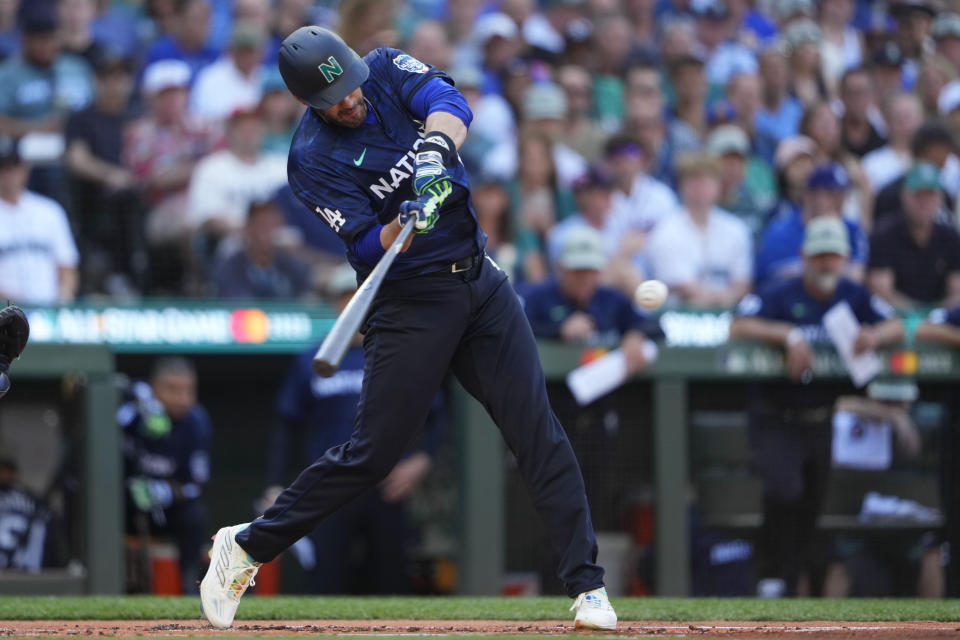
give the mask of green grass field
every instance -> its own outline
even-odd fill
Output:
[[[462,620],[473,619],[512,620],[562,620],[570,618],[568,599],[555,597],[513,598],[434,597],[430,598],[398,597],[303,597],[284,596],[266,598],[246,597],[237,614],[237,620],[410,619]],[[960,602],[949,600],[882,599],[876,600],[799,600],[615,598],[613,602],[621,620],[694,621],[717,620],[760,621],[906,621],[911,620],[960,621]],[[105,619],[109,620],[194,619],[199,618],[199,598],[128,596],[124,597],[0,597],[0,620],[62,620]]]

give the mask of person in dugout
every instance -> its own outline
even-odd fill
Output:
[[[904,338],[904,327],[889,305],[843,275],[851,252],[847,229],[839,218],[823,215],[806,223],[802,248],[803,274],[771,285],[756,294],[749,294],[740,302],[730,328],[730,338],[762,341],[785,349],[787,381],[752,385],[750,392],[749,434],[754,466],[763,481],[763,519],[758,539],[759,562],[757,592],[762,598],[795,595],[801,574],[807,576],[814,592],[817,588],[814,535],[828,481],[831,457],[831,417],[837,396],[852,391],[836,384],[818,385],[813,376],[813,346],[830,343],[822,321],[826,312],[838,304],[847,304],[860,325],[853,347],[855,355],[899,342]]]
[[[439,394],[428,415],[422,434],[378,487],[344,506],[291,548],[307,575],[307,583],[302,587],[306,592],[328,594],[396,594],[410,591],[409,570],[410,548],[416,541],[417,535],[406,514],[407,500],[429,471],[446,426],[441,398]],[[312,347],[296,358],[277,398],[277,421],[272,435],[268,458],[268,487],[264,493],[262,508],[269,507],[290,480],[289,469],[299,467],[299,463],[290,461],[290,450],[302,452],[304,462],[318,459],[330,448],[349,441],[353,430],[360,396],[364,365],[361,337],[358,333],[336,374],[329,378],[318,377],[311,368],[316,347]],[[346,264],[332,275],[327,289],[339,315],[357,289],[355,272]],[[305,438],[306,447],[298,446]]]
[[[124,391],[124,400],[117,412],[117,421],[122,430],[126,496],[127,534],[144,536],[170,536],[178,548],[181,585],[184,594],[196,593],[198,580],[207,562],[204,553],[207,513],[201,497],[210,476],[209,460],[212,425],[206,410],[197,402],[197,374],[192,364],[182,357],[164,357],[154,364],[148,382],[133,382]]]

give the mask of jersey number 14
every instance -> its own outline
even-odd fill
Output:
[[[333,210],[326,208],[316,207],[315,211],[322,219],[326,221],[335,232],[339,232],[343,224],[346,222],[339,210]]]

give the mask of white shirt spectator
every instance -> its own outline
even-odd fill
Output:
[[[874,193],[878,192],[883,188],[901,176],[909,167],[912,160],[909,154],[900,154],[887,144],[866,154],[862,160],[862,167]]]
[[[820,49],[822,62],[821,66],[825,78],[831,86],[837,82],[846,70],[859,66],[862,61],[862,47],[859,35],[855,28],[848,26],[843,30],[843,40],[842,44],[837,44],[826,38],[822,40]]]
[[[191,179],[188,194],[188,224],[195,228],[212,219],[218,218],[227,222],[235,229],[241,228],[245,222],[249,205],[252,201],[268,199],[279,188],[287,183],[286,158],[278,154],[264,154],[254,163],[243,162],[229,150],[223,150],[209,155],[198,163]]]
[[[247,109],[257,106],[262,96],[262,72],[259,68],[249,77],[244,76],[237,68],[232,58],[228,56],[224,56],[199,72],[190,94],[190,110],[194,115],[209,121],[220,121],[225,119],[238,109]]]
[[[56,304],[59,296],[59,279],[58,268],[75,268],[78,263],[78,252],[69,225],[65,211],[55,200],[25,190],[15,205],[0,199],[0,294],[10,297],[13,301],[29,305]]]
[[[616,190],[612,198],[612,210],[604,229],[605,249],[610,253],[615,252],[624,234],[631,232],[651,233],[660,221],[675,213],[680,205],[674,191],[664,183],[646,174],[641,173],[634,180],[629,195]]]
[[[732,214],[719,208],[714,208],[709,214],[706,227],[702,229],[695,224],[687,211],[683,209],[659,223],[651,236],[647,251],[647,261],[651,270],[650,277],[661,280],[670,287],[696,283],[710,290],[723,290],[735,281],[748,281],[752,279],[752,243],[750,231],[746,224]]]

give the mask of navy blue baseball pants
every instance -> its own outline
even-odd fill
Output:
[[[257,561],[270,561],[341,506],[385,478],[425,422],[429,410],[447,372],[452,371],[467,390],[487,409],[518,461],[519,469],[559,559],[558,573],[569,597],[603,585],[604,570],[596,564],[597,548],[582,476],[568,439],[550,407],[534,338],[518,299],[504,274],[488,257],[466,272],[429,275],[385,283],[373,304],[364,336],[365,372],[355,426],[350,442],[331,449],[306,469],[263,515],[235,537],[238,543]]]

